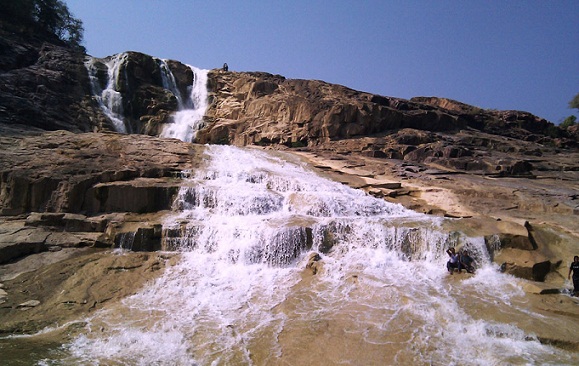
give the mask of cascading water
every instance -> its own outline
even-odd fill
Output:
[[[196,133],[202,126],[203,117],[207,106],[207,77],[208,71],[187,65],[193,73],[193,84],[188,87],[187,96],[181,95],[174,76],[166,60],[155,58],[161,75],[162,86],[173,94],[177,100],[178,110],[171,118],[171,122],[164,125],[160,137],[176,138],[188,142],[194,141]],[[122,88],[120,73],[123,64],[127,61],[128,53],[119,53],[106,61],[96,58],[88,58],[84,65],[88,71],[92,92],[99,105],[107,117],[112,121],[114,129],[118,132],[123,133],[131,132],[129,126],[125,121],[123,106]],[[101,69],[106,67],[106,86],[102,86],[99,76],[105,70]]]
[[[127,129],[124,122],[124,114],[122,102],[121,88],[119,84],[120,77],[120,67],[126,60],[129,54],[125,53],[121,53],[111,57],[108,61],[104,63],[107,69],[107,82],[105,87],[103,88],[100,81],[99,76],[100,71],[98,66],[99,60],[95,58],[88,58],[84,65],[88,71],[93,95],[99,104],[106,116],[111,120],[116,131],[123,133],[127,133]]]
[[[162,72],[164,85],[167,82],[167,89],[171,90],[177,97],[179,104],[179,109],[172,117],[172,122],[164,126],[160,137],[167,137],[176,138],[186,142],[194,142],[197,131],[202,127],[203,117],[207,107],[207,71],[187,65],[193,72],[193,83],[189,88],[189,94],[188,99],[183,100],[175,84],[175,80],[168,66],[164,69],[168,72]]]
[[[178,103],[178,109],[180,110],[184,108],[183,98],[179,90],[174,76],[170,69],[169,65],[168,65],[166,60],[157,59],[157,64],[158,64],[161,76],[163,87],[168,90],[171,91],[176,98]]]
[[[446,232],[441,227],[441,220],[421,215],[320,177],[289,156],[224,146],[209,146],[207,168],[188,174],[174,204],[174,211],[164,223],[164,246],[181,253],[181,262],[167,268],[162,276],[139,293],[124,300],[121,304],[103,309],[87,320],[87,330],[66,347],[71,356],[62,362],[89,364],[262,365],[311,365],[467,364],[480,365],[574,363],[577,356],[540,344],[532,334],[526,334],[512,322],[513,314],[525,313],[525,308],[517,306],[517,298],[523,294],[513,278],[499,273],[489,260],[483,240]],[[476,275],[447,275],[445,249],[450,246],[465,246],[475,253],[479,268]],[[309,252],[322,250],[321,269],[315,276],[304,269]]]

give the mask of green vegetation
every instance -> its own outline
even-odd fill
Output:
[[[302,141],[292,141],[291,143],[291,147],[294,148],[300,148],[307,147],[307,144]]]
[[[217,145],[230,145],[230,142],[228,137],[226,136],[222,136],[214,143]]]
[[[578,109],[579,111],[579,92],[578,94],[574,96],[574,97],[569,103],[569,108],[576,109]]]
[[[568,117],[559,125],[562,128],[567,128],[567,127],[575,125],[577,120],[576,116],[572,115]]]
[[[552,138],[557,138],[561,137],[561,129],[556,126],[551,124],[544,130],[544,134]]]
[[[568,117],[559,125],[562,128],[566,128],[575,125],[577,120],[577,116],[572,115]],[[569,103],[569,108],[576,109],[579,111],[579,92]]]
[[[82,43],[84,30],[81,20],[74,18],[63,1],[59,0],[0,0],[0,21],[12,24],[16,30],[22,33],[35,33],[46,32],[55,36],[73,48],[84,50]]]

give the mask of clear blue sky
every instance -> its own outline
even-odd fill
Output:
[[[64,0],[75,17],[82,19],[85,30],[85,45],[89,54],[102,57],[129,50],[143,52],[157,57],[174,59],[204,69],[221,67],[226,61],[232,71],[265,71],[290,78],[317,79],[381,95],[408,98],[415,96],[436,96],[454,99],[483,108],[525,110],[556,123],[577,111],[568,108],[568,103],[579,91],[579,0],[512,1],[508,0],[485,1],[465,0],[457,1],[435,0],[431,1],[295,0],[198,1],[192,0]]]

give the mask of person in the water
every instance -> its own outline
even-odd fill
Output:
[[[468,273],[474,273],[475,269],[473,265],[474,261],[474,259],[469,255],[467,250],[463,250],[460,254],[459,259],[459,274],[461,271],[461,269],[465,269]]]
[[[446,251],[450,258],[448,262],[447,263],[447,269],[450,273],[452,275],[454,271],[454,269],[459,269],[459,260],[458,253],[457,255],[454,248],[450,248]]]

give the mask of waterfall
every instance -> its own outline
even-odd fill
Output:
[[[178,99],[179,103],[179,109],[172,117],[172,122],[165,125],[159,137],[167,137],[176,138],[186,142],[194,142],[197,131],[203,126],[203,117],[207,108],[207,77],[208,71],[187,65],[193,72],[193,84],[188,88],[189,98],[183,101],[176,87],[173,75],[168,68],[167,78],[163,82],[167,82],[169,91],[177,90],[175,96],[179,95]]]
[[[401,257],[409,259],[435,255],[440,257],[440,251],[452,240],[448,236],[432,237],[431,222],[421,222],[424,217],[399,205],[390,204],[338,183],[326,181],[321,185],[319,177],[297,164],[290,164],[278,157],[244,151],[234,148],[208,147],[212,163],[208,170],[192,179],[191,184],[181,188],[175,202],[176,216],[169,218],[165,225],[165,247],[170,250],[213,252],[224,259],[247,263],[263,263],[287,265],[293,262],[307,249],[318,250],[326,245],[344,243],[361,247],[383,248],[397,251]],[[409,225],[416,225],[402,228],[399,223],[402,219]],[[227,246],[223,243],[234,243],[235,247]],[[339,250],[348,250],[347,245]]]
[[[106,86],[102,87],[99,75],[102,71],[99,67],[101,64],[99,59],[90,57],[85,62],[85,66],[88,71],[92,92],[99,105],[107,117],[111,120],[116,131],[123,133],[127,133],[127,129],[124,122],[124,112],[122,102],[122,98],[120,80],[120,67],[126,60],[129,54],[125,53],[119,53],[111,58],[103,64],[106,68],[107,78]]]
[[[134,232],[128,232],[124,233],[121,233],[115,240],[115,247],[122,249],[128,250],[132,250],[135,239],[136,233]]]
[[[175,78],[168,65],[166,60],[156,59],[160,71],[163,87],[171,92],[176,97],[178,104],[178,109],[180,110],[184,109],[183,98],[177,86]]]
[[[179,263],[167,267],[163,275],[144,289],[115,306],[106,307],[87,319],[87,330],[67,345],[71,363],[106,364],[250,365],[417,364],[474,364],[550,364],[576,361],[574,354],[542,345],[533,334],[527,334],[517,326],[516,319],[528,319],[522,291],[514,278],[499,272],[490,261],[483,238],[444,231],[444,219],[422,215],[321,177],[296,158],[282,153],[222,146],[207,146],[207,167],[194,172],[184,172],[182,187],[164,224],[163,238],[165,250],[181,251]],[[446,247],[466,247],[474,254],[478,267],[475,275],[448,275],[445,269]],[[305,268],[308,258],[314,252],[320,253],[320,271],[314,275]],[[533,321],[546,323],[550,320],[537,317]]]
[[[203,125],[203,119],[207,106],[207,77],[208,71],[187,65],[193,71],[193,83],[188,88],[187,95],[181,95],[174,76],[166,60],[154,58],[158,66],[161,77],[162,87],[171,92],[177,98],[178,109],[171,118],[171,122],[164,125],[160,137],[176,138],[188,142],[194,141],[197,132]],[[128,86],[122,84],[121,67],[127,60],[129,53],[121,53],[106,59],[101,59],[90,57],[84,62],[88,72],[93,95],[106,116],[111,120],[115,131],[122,133],[131,132],[125,120],[123,106],[123,92]],[[106,71],[106,85],[103,81]],[[125,74],[124,80],[128,80]]]

